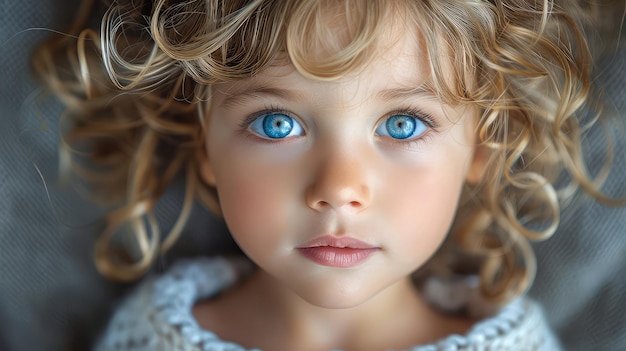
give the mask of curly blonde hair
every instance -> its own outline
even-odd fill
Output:
[[[466,186],[449,240],[433,260],[433,265],[444,257],[460,257],[465,253],[478,258],[482,294],[495,302],[505,302],[525,291],[533,279],[535,260],[528,241],[546,239],[554,233],[559,222],[560,204],[579,187],[597,199],[608,200],[597,190],[606,172],[591,178],[582,157],[581,134],[593,121],[582,122],[583,108],[589,103],[591,55],[580,25],[582,8],[570,0],[512,0],[334,1],[193,0],[117,1],[108,5],[99,30],[77,30],[77,41],[68,36],[43,44],[35,55],[34,65],[40,77],[65,101],[70,125],[64,139],[66,166],[89,181],[89,192],[112,202],[115,208],[106,218],[108,226],[96,244],[95,262],[102,275],[119,280],[134,280],[146,272],[159,254],[171,247],[182,231],[196,198],[219,215],[216,190],[202,182],[196,162],[204,144],[203,115],[211,101],[211,84],[251,77],[278,60],[289,60],[301,74],[314,79],[334,80],[368,64],[390,15],[420,28],[430,59],[431,87],[445,103],[473,105],[482,111],[475,133],[488,158],[488,167],[480,184]],[[174,228],[162,239],[152,210],[170,183],[180,172],[186,176],[185,200]],[[135,261],[112,249],[111,241],[121,230],[133,234],[142,255]],[[325,25],[323,19],[331,13],[346,24],[346,31],[339,36]],[[565,170],[567,183],[557,190],[553,184]],[[321,58],[309,55],[319,48],[330,54]],[[445,78],[443,65],[453,68],[452,80]]]

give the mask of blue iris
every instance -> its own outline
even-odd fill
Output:
[[[281,114],[273,114],[263,118],[263,131],[271,138],[282,138],[286,137],[290,133],[293,128],[293,120],[289,117],[285,115]]]
[[[298,135],[302,134],[302,127],[292,118],[282,113],[270,113],[257,119],[250,125],[250,129],[261,136],[272,139],[281,139],[290,136]]]
[[[426,129],[425,123],[414,117],[407,115],[400,114],[398,115],[394,115],[390,117],[375,130],[378,135],[391,137],[395,139],[406,139],[416,137],[422,134]]]

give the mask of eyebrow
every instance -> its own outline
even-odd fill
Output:
[[[418,96],[426,97],[431,98],[437,98],[436,94],[430,89],[423,86],[416,86],[418,87],[404,88],[396,88],[386,89],[379,92],[375,95],[380,99],[385,100],[391,100],[404,98]]]
[[[247,99],[251,99],[263,97],[273,97],[285,100],[300,102],[306,99],[303,93],[289,89],[278,88],[260,84],[253,84],[244,87],[240,90],[234,89],[234,92],[221,91],[226,96],[221,105],[224,107],[232,107],[244,103]]]
[[[233,92],[221,91],[226,96],[221,105],[226,108],[236,106],[244,103],[249,99],[257,99],[263,97],[273,97],[290,101],[301,102],[306,99],[306,95],[298,91],[269,86],[270,85],[252,83],[239,89],[236,87]],[[407,88],[392,88],[379,91],[376,95],[377,98],[384,100],[392,100],[418,96],[430,98],[436,98],[436,94],[431,90],[421,86]]]

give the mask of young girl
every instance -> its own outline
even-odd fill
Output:
[[[42,47],[35,62],[40,75],[67,102],[72,124],[64,139],[76,156],[87,154],[90,168],[75,161],[72,167],[90,181],[89,191],[116,204],[95,250],[96,265],[106,277],[128,281],[141,277],[182,232],[192,201],[197,199],[225,221],[234,239],[247,258],[207,258],[181,262],[162,275],[145,280],[119,307],[97,345],[98,350],[554,350],[560,349],[537,304],[523,296],[534,276],[534,257],[527,241],[549,238],[559,223],[560,207],[579,186],[596,198],[603,199],[582,161],[580,135],[592,122],[581,118],[590,93],[590,55],[579,26],[579,5],[558,0],[360,1],[169,1],[113,2],[105,13],[100,31],[82,30],[77,44],[66,38]],[[162,242],[153,208],[174,176],[185,174],[186,198],[177,224]],[[562,187],[553,185],[560,175]]]

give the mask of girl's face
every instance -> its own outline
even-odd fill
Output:
[[[260,267],[305,300],[322,307],[339,308],[358,305],[405,278],[429,259],[444,240],[454,217],[462,186],[467,181],[478,181],[482,170],[481,161],[474,155],[476,110],[445,105],[432,93],[420,87],[429,77],[428,60],[414,36],[404,34],[361,71],[334,81],[312,80],[301,75],[291,65],[273,66],[260,74],[242,81],[221,84],[214,87],[206,140],[208,158],[202,167],[204,180],[216,187],[224,217],[232,235],[243,251]]]

